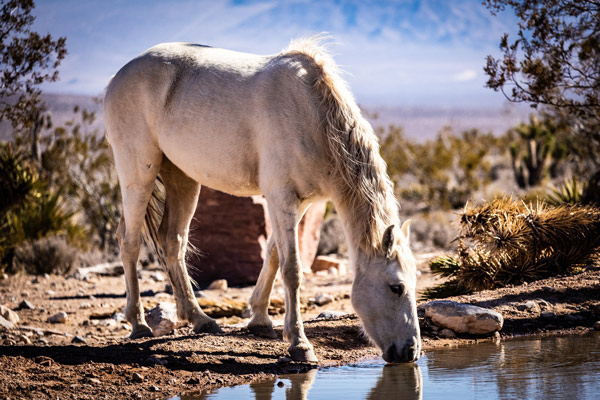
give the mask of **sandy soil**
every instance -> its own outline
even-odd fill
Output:
[[[58,277],[13,276],[0,281],[0,303],[16,311],[20,318],[17,329],[1,331],[0,362],[0,397],[15,399],[61,398],[162,399],[182,393],[255,381],[279,374],[301,372],[318,366],[312,364],[292,362],[285,359],[287,344],[281,340],[281,326],[275,328],[280,339],[262,339],[249,334],[243,327],[246,320],[238,316],[219,318],[225,332],[219,335],[193,334],[188,326],[176,330],[172,335],[150,339],[128,340],[129,326],[110,317],[122,310],[125,303],[125,288],[123,276],[107,277],[93,276],[88,280]],[[484,340],[498,340],[520,335],[543,335],[587,332],[600,318],[600,269],[590,268],[579,275],[549,279],[522,286],[500,289],[451,299],[494,309],[504,315],[505,321],[500,337],[459,337],[455,339],[441,339],[436,336],[438,329],[425,319],[421,319],[424,350]],[[348,363],[379,356],[378,351],[362,336],[359,321],[353,313],[349,298],[351,277],[312,276],[304,281],[303,300],[306,333],[313,344],[321,365]],[[155,271],[141,271],[144,306],[150,308],[160,301],[174,301],[171,295],[164,292],[166,282],[153,279]],[[230,288],[226,290],[204,291],[204,295],[216,304],[246,302],[252,288]],[[324,310],[345,311],[350,315],[332,320],[315,320],[316,316]],[[330,293],[336,300],[322,307],[312,304],[312,297],[320,293]],[[51,325],[46,319],[59,311],[67,311],[68,321]],[[428,273],[422,273],[420,280],[422,289],[436,281]],[[280,284],[276,284],[274,296],[276,305],[283,296]],[[18,309],[22,300],[27,300],[36,307],[32,310]],[[535,300],[537,306],[529,309],[523,305],[527,300]],[[273,319],[281,324],[282,314],[274,314]],[[73,343],[76,336],[84,339],[86,343]]]

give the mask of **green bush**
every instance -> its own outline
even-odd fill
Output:
[[[68,211],[67,206],[60,195],[54,192],[39,178],[33,162],[28,159],[10,143],[2,143],[0,147],[0,193],[8,194],[2,200],[2,207],[0,211],[0,271],[6,270],[11,271],[16,248],[26,242],[40,239],[52,235],[63,235],[72,243],[82,246],[86,244],[84,228],[73,222],[73,212]]]

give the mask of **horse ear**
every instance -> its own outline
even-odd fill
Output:
[[[402,225],[401,229],[403,233],[407,240],[409,240],[410,232],[411,219],[407,219]]]
[[[382,243],[382,247],[383,251],[387,258],[391,258],[393,251],[395,240],[393,231],[395,226],[394,225],[390,225],[385,231],[383,235]]]

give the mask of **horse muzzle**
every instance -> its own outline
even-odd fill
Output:
[[[395,343],[389,346],[382,356],[385,361],[389,363],[406,363],[415,361],[419,358],[420,354],[419,348],[420,348],[419,344],[415,338],[411,338],[402,348],[398,348]]]

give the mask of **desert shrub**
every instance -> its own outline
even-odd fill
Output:
[[[425,297],[435,297],[442,292],[448,295],[449,289],[455,289],[455,294],[495,288],[537,280],[556,275],[572,273],[598,260],[600,249],[600,209],[591,206],[577,205],[569,205],[551,206],[541,201],[531,204],[507,196],[498,198],[479,206],[467,206],[461,216],[458,252],[456,257],[447,257],[434,259],[430,266],[433,273],[450,279],[443,288],[435,288],[424,293]]]
[[[59,194],[52,191],[39,177],[33,163],[19,150],[9,143],[2,143],[0,147],[0,191],[2,195],[0,214],[0,271],[7,269],[11,271],[12,262],[17,246],[29,240],[36,240],[51,235],[63,235],[73,243],[83,246],[85,242],[85,233],[82,227],[73,221],[73,212],[70,212]]]
[[[76,262],[78,249],[70,245],[64,237],[60,236],[51,236],[35,240],[22,242],[15,248],[14,257],[12,261],[12,270],[16,272],[24,272],[32,274],[42,274],[46,273],[51,274],[67,274],[71,272],[75,266]]]
[[[464,131],[459,135],[455,135],[447,128],[442,130],[434,140],[430,140],[425,143],[418,143],[407,139],[401,128],[390,126],[387,131],[381,130],[377,133],[383,138],[381,152],[388,166],[388,173],[397,184],[398,196],[410,200],[424,201],[434,208],[461,208],[473,193],[490,180],[491,166],[487,156],[498,147],[499,139],[490,134],[482,134],[476,129]],[[402,184],[409,175],[414,181],[407,187]]]

